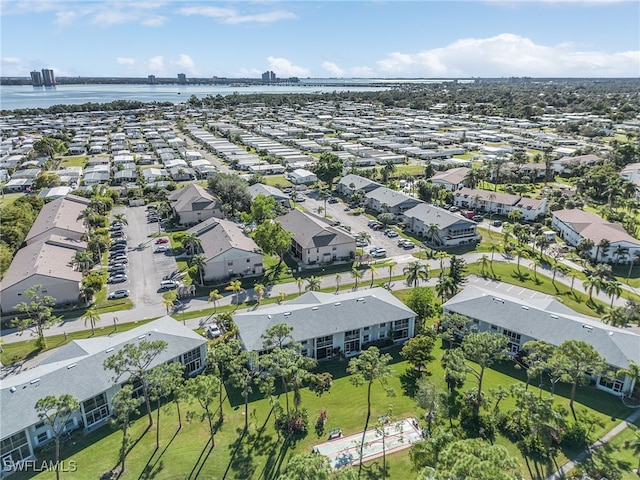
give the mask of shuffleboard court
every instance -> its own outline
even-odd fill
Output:
[[[364,447],[362,457],[363,462],[382,456],[384,450],[388,454],[408,448],[414,443],[423,438],[422,431],[415,418],[408,418],[385,426],[385,435],[375,429],[367,430],[364,441]],[[313,452],[326,456],[334,469],[352,465],[360,464],[360,448],[362,440],[362,432],[347,436],[336,438],[313,447]]]

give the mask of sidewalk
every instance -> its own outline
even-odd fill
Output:
[[[616,426],[569,461],[563,465],[554,473],[546,478],[546,480],[561,480],[566,478],[566,474],[587,458],[591,453],[602,446],[637,420],[640,416],[640,409],[638,409]]]
[[[158,299],[158,305],[143,306],[101,315],[98,327],[112,324],[115,318],[119,325],[126,323],[164,316],[167,312]],[[61,323],[46,330],[46,336],[56,335],[89,329],[79,317],[65,320]],[[183,299],[185,306],[184,310],[175,310],[169,314],[180,321],[182,312],[198,311],[213,307],[206,297]],[[296,281],[267,286],[264,298],[277,297],[281,291],[288,295],[297,295],[299,291]],[[385,262],[397,262],[391,276],[402,275],[403,269],[408,263],[419,260],[409,254],[384,259]],[[13,329],[3,329],[0,333],[3,343],[17,342],[32,338],[26,330],[21,336]],[[485,254],[490,257],[490,253],[480,252],[471,252],[459,256],[468,264],[480,261]],[[377,273],[374,277],[374,284],[386,283],[390,273],[386,267],[377,268]],[[321,289],[336,288],[335,274],[321,277]],[[234,293],[222,291],[223,298],[218,301],[219,306],[232,305],[235,298]],[[517,263],[517,258],[496,253],[493,258],[495,263]],[[371,274],[365,269],[363,277],[359,282],[359,289],[369,288],[371,281]],[[355,284],[349,272],[342,272],[340,286],[342,287]],[[430,272],[440,268],[440,259],[431,259],[422,262],[427,264]],[[403,280],[393,280],[390,289],[397,290],[409,288]],[[593,292],[593,297],[609,305],[611,299],[603,292]],[[556,282],[567,286],[571,286],[571,278],[557,273]],[[248,289],[239,296],[241,302],[255,298],[253,289]],[[581,280],[575,279],[574,291],[586,293]],[[520,266],[533,269],[533,261],[521,258]],[[552,272],[539,266],[538,271],[541,276],[552,277]],[[436,286],[438,278],[431,278],[426,282],[421,282],[423,286]],[[614,305],[623,306],[627,301],[621,297],[614,299]],[[447,269],[449,265],[449,259],[445,259],[444,264]],[[629,287],[623,285],[626,289],[633,290]],[[187,320],[187,324],[192,325],[191,321]],[[240,311],[247,309],[242,307]]]

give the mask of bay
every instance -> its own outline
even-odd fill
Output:
[[[118,100],[125,100],[146,102],[170,102],[176,104],[185,102],[193,95],[199,98],[208,96],[240,94],[301,94],[355,91],[381,91],[393,88],[397,83],[381,84],[372,80],[360,79],[358,83],[350,80],[347,86],[345,81],[335,80],[321,80],[297,84],[267,85],[181,85],[174,84],[160,85],[134,84],[83,84],[61,85],[54,87],[34,87],[30,85],[19,86],[5,85],[0,86],[0,110],[8,110],[38,108],[46,108],[54,105],[94,103],[107,103]]]

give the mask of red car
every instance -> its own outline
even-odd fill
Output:
[[[159,238],[154,242],[157,244],[164,244],[169,242],[168,238],[164,237],[160,238]]]

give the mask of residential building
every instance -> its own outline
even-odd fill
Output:
[[[314,183],[318,181],[317,176],[312,172],[308,170],[302,169],[297,169],[288,173],[287,177],[290,182],[296,185],[306,185]]]
[[[69,195],[52,201],[44,205],[26,236],[24,242],[28,245],[46,240],[52,235],[57,235],[71,239],[80,240],[86,231],[86,227],[82,215],[84,211],[89,205],[90,201],[86,198],[74,195]]]
[[[157,79],[155,75],[148,75],[148,84],[153,85],[157,84]]]
[[[420,200],[406,194],[384,187],[380,187],[369,192],[364,195],[364,201],[366,208],[372,210],[378,214],[383,213],[392,213],[396,218],[400,218],[402,214],[411,208],[423,202]]]
[[[605,360],[609,367],[606,372],[628,368],[631,362],[640,363],[640,335],[627,330],[609,326],[596,319],[581,315],[570,309],[552,297],[522,288],[499,290],[470,285],[461,292],[443,304],[443,312],[460,314],[469,318],[468,330],[481,332],[488,331],[506,335],[509,340],[508,347],[510,355],[516,355],[528,340],[541,340],[556,346],[567,340],[581,340],[592,345]],[[634,381],[630,376],[612,378],[606,373],[594,376],[595,387],[619,395],[634,388]]]
[[[127,373],[114,382],[114,372],[104,369],[104,363],[107,358],[117,354],[127,343],[136,345],[143,341],[165,340],[167,348],[155,357],[148,368],[172,361],[180,361],[185,367],[185,372],[191,376],[199,372],[205,367],[207,340],[167,315],[134,329],[114,335],[72,341],[48,354],[38,365],[3,378],[0,390],[0,419],[2,426],[1,455],[4,467],[13,466],[33,457],[36,447],[40,447],[53,439],[52,428],[39,418],[35,406],[38,400],[50,395],[57,397],[63,394],[68,394],[80,401],[80,409],[73,413],[64,428],[67,432],[80,428],[91,430],[104,424],[112,414],[112,399],[124,384],[131,382]],[[134,382],[137,395],[141,395],[140,386]]]
[[[177,189],[169,194],[169,200],[173,213],[179,216],[179,223],[182,225],[193,225],[211,218],[223,218],[222,206],[219,200],[208,190],[196,184]]]
[[[302,344],[302,354],[320,360],[328,359],[339,356],[352,356],[364,349],[370,344],[388,339],[394,342],[401,343],[414,336],[416,314],[384,288],[374,288],[361,291],[349,291],[338,295],[316,292],[308,292],[291,301],[276,305],[265,307],[250,312],[234,314],[233,320],[238,328],[240,341],[245,349],[250,351],[265,352],[262,336],[267,330],[275,325],[284,323],[294,328],[291,333],[293,341]]]
[[[182,85],[186,85],[187,83],[187,81],[186,74],[182,73],[179,73],[177,76],[178,80],[178,84]]]
[[[347,232],[328,223],[323,219],[297,209],[293,209],[288,213],[277,218],[285,230],[290,231],[292,236],[291,254],[306,265],[326,264],[337,261],[348,261],[354,258],[356,249],[355,238]]]
[[[263,184],[258,183],[248,187],[248,192],[254,200],[258,195],[262,195],[273,198],[275,201],[277,203],[288,209],[292,207],[291,197],[283,192],[279,189],[275,187]]]
[[[470,169],[466,167],[460,167],[456,168],[453,168],[443,171],[437,173],[428,180],[435,184],[442,185],[446,189],[450,191],[454,191],[464,186],[464,181]]]
[[[582,165],[589,166],[594,166],[599,161],[599,157],[593,154],[586,154],[588,155],[572,156],[565,156],[557,160],[551,161],[551,165],[552,169],[555,174],[572,174],[575,168]]]
[[[27,289],[40,284],[42,293],[52,297],[56,300],[56,305],[74,304],[78,302],[79,297],[82,274],[73,267],[72,260],[76,252],[86,250],[87,244],[79,239],[74,239],[63,235],[51,234],[47,239],[31,243],[17,251],[0,284],[0,310],[4,313],[15,311],[15,306],[22,302],[30,302],[29,298],[24,294]]]
[[[54,73],[53,69],[42,69],[42,77],[44,86],[47,87],[55,86],[56,82]]]
[[[261,275],[263,271],[263,255],[256,243],[246,234],[240,226],[230,221],[215,218],[211,218],[189,229],[188,232],[196,234],[200,241],[200,247],[206,258],[206,263],[203,274],[203,280],[207,281],[249,276]]]
[[[35,87],[39,87],[44,85],[42,75],[43,74],[39,71],[35,70],[30,72],[31,79],[32,81],[32,85]]]
[[[421,203],[403,213],[404,222],[407,226],[407,230],[426,239],[435,246],[440,247],[450,247],[467,244],[474,244],[481,241],[481,236],[477,231],[475,222],[460,215],[429,204]],[[437,231],[431,231],[433,226],[437,226]]]
[[[383,185],[374,181],[358,175],[352,174],[348,174],[341,178],[336,185],[336,189],[340,194],[349,196],[361,191],[364,194],[383,186]]]
[[[454,192],[453,204],[458,207],[468,209],[474,209],[480,212],[488,212],[506,216],[513,210],[519,210],[522,214],[522,220],[531,222],[535,221],[547,214],[547,199],[533,199],[516,195],[464,187]]]
[[[566,243],[572,246],[577,246],[583,238],[593,241],[594,246],[589,253],[591,259],[602,262],[619,263],[626,263],[634,261],[636,254],[640,254],[640,241],[628,234],[622,225],[607,221],[596,214],[576,209],[567,209],[552,212],[552,226]],[[598,247],[605,238],[609,243],[609,247],[605,249]]]

